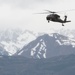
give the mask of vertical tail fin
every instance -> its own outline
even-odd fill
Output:
[[[67,20],[67,16],[65,14],[64,18],[65,17],[64,21],[66,22]]]

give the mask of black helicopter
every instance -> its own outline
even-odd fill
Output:
[[[44,11],[48,11],[43,13],[37,13],[40,14],[50,14],[48,15],[47,15],[46,19],[48,22],[49,24],[50,21],[62,23],[62,26],[64,26],[64,23],[67,23],[72,21],[67,21],[67,16],[65,14],[64,19],[64,20],[59,17],[61,16],[55,13],[63,12],[64,11],[55,12],[47,10]],[[71,11],[73,10],[69,10],[67,11]]]
[[[46,18],[46,19],[48,22],[49,24],[50,21],[62,23],[62,27],[63,26],[65,25],[63,23],[71,22],[72,21],[67,21],[67,16],[65,14],[64,18],[65,17],[63,21],[58,14],[55,14],[58,12],[54,12],[46,10],[47,11],[52,14],[49,14]]]

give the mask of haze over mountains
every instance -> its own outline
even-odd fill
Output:
[[[1,57],[0,55],[0,74],[3,75],[75,75],[75,55],[64,55],[66,56],[62,56],[54,57],[50,59],[51,58],[45,59],[35,59],[29,58],[31,59],[24,57],[19,56],[17,57],[18,56],[9,57],[5,56]]]

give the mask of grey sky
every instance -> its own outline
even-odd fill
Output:
[[[13,7],[25,8],[29,7],[33,7],[33,6],[45,3],[51,3],[56,1],[54,0],[0,0],[0,5],[7,4],[12,6]]]
[[[41,29],[40,29],[41,27],[44,32],[44,30],[48,30],[49,28],[54,26],[55,28],[55,25],[59,25],[57,26],[61,28],[61,23],[60,25],[57,23],[52,23],[48,24],[45,18],[47,14],[45,15],[33,15],[33,13],[37,13],[44,12],[45,9],[55,11],[61,11],[65,10],[74,9],[75,5],[75,4],[74,0],[60,0],[62,1],[58,0],[0,0],[0,28],[4,28],[17,27],[23,28],[32,29],[40,31]],[[72,24],[75,24],[74,22],[74,17],[73,17],[75,12],[70,12],[72,13],[68,13],[69,20],[70,19],[72,19],[73,20]],[[70,22],[69,24],[71,24]]]

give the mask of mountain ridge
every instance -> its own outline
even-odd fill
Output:
[[[35,40],[40,37],[43,39],[38,40],[37,43],[39,41],[41,46],[40,48],[44,48],[42,47],[43,45],[45,49],[46,47],[46,43],[45,45],[46,41],[44,43],[45,38],[42,37],[46,37],[42,35],[46,35],[47,37],[47,34],[50,38],[51,39],[55,40],[55,44],[57,41],[57,44],[62,46],[63,45],[67,45],[68,47],[68,44],[71,48],[71,45],[74,49],[75,47],[75,40],[74,36],[75,38],[74,34],[74,30],[72,31],[67,30],[69,31],[65,30],[67,31],[63,30],[59,31],[61,30],[57,31],[57,30],[53,32],[49,32],[45,33],[47,32],[42,32],[36,33],[32,31],[27,30],[23,31],[19,30],[13,30],[9,29],[5,31],[0,31],[1,35],[0,36],[0,44],[2,48],[3,48],[5,52],[7,52],[9,56],[11,56],[19,52],[23,47],[29,45],[27,44],[31,44],[29,43]],[[42,57],[46,58],[46,54],[44,53],[41,57],[44,56]],[[39,47],[39,42],[35,47],[35,49],[38,45]],[[43,49],[42,52],[46,52],[46,50],[44,51]],[[63,33],[64,32],[66,33]],[[40,52],[39,53],[40,55]],[[39,59],[39,56],[38,57]]]
[[[48,34],[43,34],[45,35],[40,36],[31,42],[27,45],[22,48],[17,54],[18,56],[18,54],[24,56],[28,57],[32,58],[30,57],[37,58],[43,58],[56,56],[61,55],[74,54],[75,52],[75,47],[72,46],[71,43],[69,44],[66,43],[66,41],[65,42],[65,44],[63,40],[67,40],[68,40],[68,37],[55,33],[54,32],[53,36],[49,36]]]

